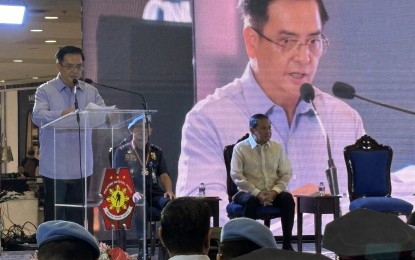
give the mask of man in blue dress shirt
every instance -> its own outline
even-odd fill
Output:
[[[88,155],[92,155],[91,135],[82,133],[80,139],[78,130],[58,130],[54,133],[53,128],[41,128],[42,126],[70,113],[75,112],[75,89],[79,109],[84,109],[90,102],[100,106],[105,106],[104,101],[96,88],[91,85],[81,82],[75,85],[74,80],[78,81],[83,72],[84,55],[80,48],[73,46],[65,46],[57,51],[55,56],[58,73],[57,77],[39,86],[36,92],[32,120],[40,129],[39,139],[40,143],[40,161],[39,170],[43,180],[45,192],[44,215],[44,221],[57,219],[70,220],[84,226],[82,208],[56,207],[55,215],[55,194],[58,203],[67,204],[77,204],[82,205],[85,194],[84,190],[86,184],[81,181],[86,177],[92,175],[93,162],[91,156],[84,156],[84,152]],[[85,146],[85,150],[79,148]]]

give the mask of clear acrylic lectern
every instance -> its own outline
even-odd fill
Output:
[[[73,216],[80,217],[86,229],[93,233],[99,241],[105,241],[112,240],[110,232],[105,232],[102,217],[97,209],[101,205],[103,199],[100,193],[104,173],[107,168],[111,168],[111,161],[114,155],[108,150],[130,136],[127,126],[133,119],[140,118],[144,120],[146,116],[155,113],[155,110],[121,110],[109,108],[100,108],[73,112],[42,126],[40,131],[46,131],[42,134],[53,134],[54,146],[54,151],[50,153],[51,158],[43,158],[40,154],[40,159],[50,161],[53,165],[55,175],[59,172],[59,176],[68,176],[63,178],[55,176],[55,218],[72,221]],[[139,238],[146,238],[146,228],[145,199],[141,204],[135,206],[141,210],[136,210],[134,218],[138,218],[138,223],[142,223],[141,232],[136,232],[138,241],[143,241],[143,248],[146,248],[146,239]],[[82,186],[82,194],[66,194],[64,186],[73,184]],[[143,161],[145,150],[145,141],[142,141],[142,149],[141,160]],[[121,209],[123,205],[115,205],[116,210]],[[143,123],[143,136],[142,140],[146,140]],[[62,159],[70,162],[70,166],[66,163],[62,163]],[[140,190],[145,194],[145,184]],[[143,174],[143,184],[145,177]]]

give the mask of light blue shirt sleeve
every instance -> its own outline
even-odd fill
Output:
[[[56,78],[47,82],[39,87],[35,94],[35,102],[32,117],[32,121],[40,128],[39,132],[40,152],[40,161],[39,170],[41,175],[51,178],[62,179],[78,179],[92,174],[92,154],[91,131],[81,131],[81,139],[77,130],[66,129],[55,131],[51,128],[41,128],[46,124],[61,117],[62,111],[74,106],[75,98],[73,92],[66,87],[58,75]],[[88,103],[94,103],[100,106],[105,106],[105,102],[99,94],[96,88],[88,84],[81,82],[78,86],[77,93],[77,97],[80,110],[84,109]],[[82,170],[78,167],[73,167],[80,164],[81,159]],[[80,147],[84,149],[79,149],[79,141]],[[81,155],[78,154],[81,150]]]

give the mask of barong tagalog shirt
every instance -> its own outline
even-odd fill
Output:
[[[273,141],[269,141],[264,144],[258,144],[250,134],[249,138],[236,144],[234,148],[231,164],[231,177],[240,191],[247,192],[256,197],[260,191],[269,191],[273,190],[279,193],[286,190],[289,181],[292,175],[292,171],[290,162],[285,154],[281,145]]]

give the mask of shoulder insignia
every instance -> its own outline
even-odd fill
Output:
[[[116,149],[118,149],[122,150],[130,148],[128,147],[129,145],[129,143],[121,145]]]
[[[162,149],[156,145],[152,144],[151,145],[151,149],[157,151],[162,151]]]

